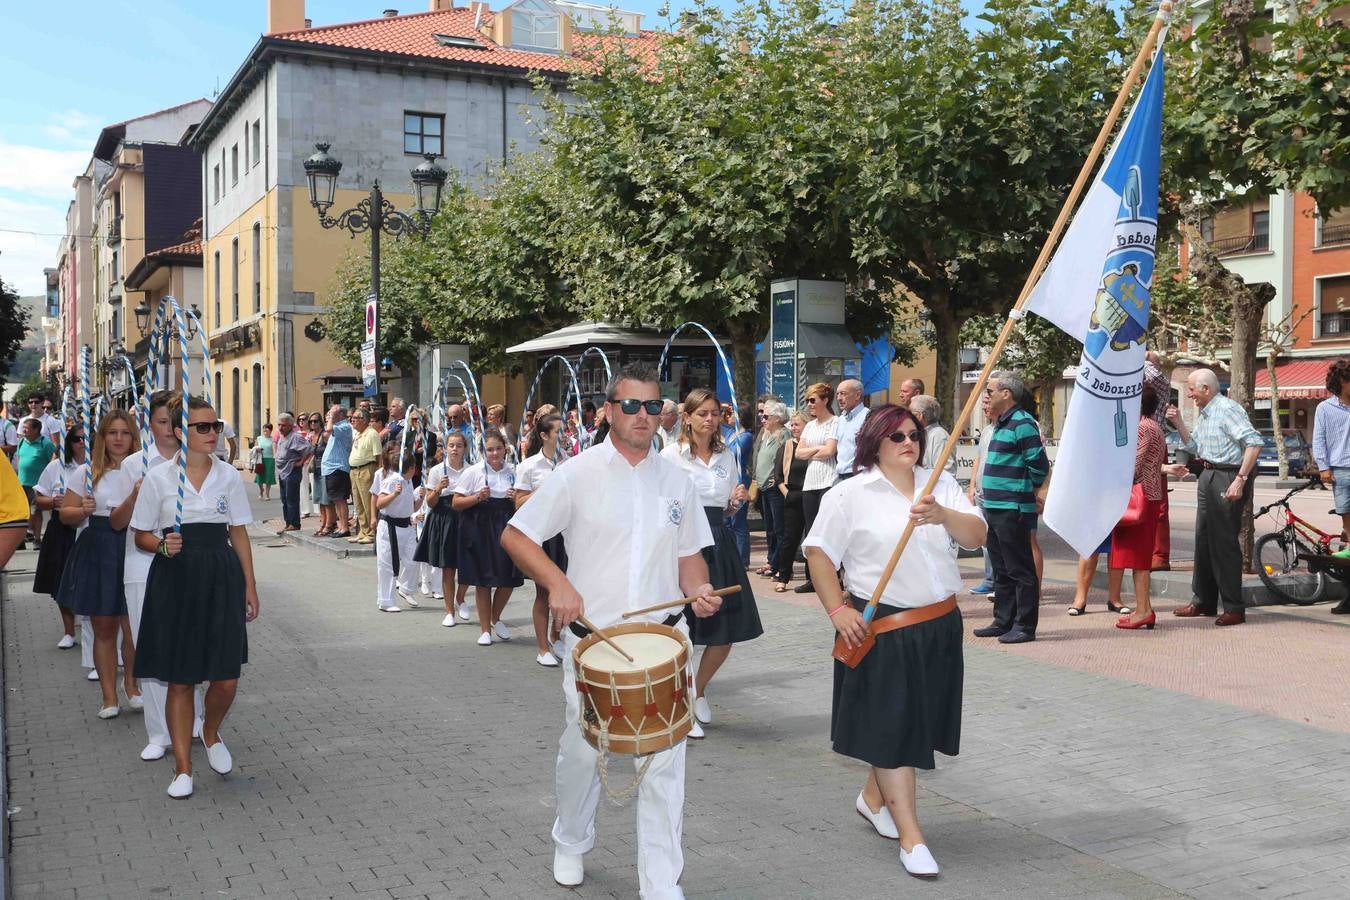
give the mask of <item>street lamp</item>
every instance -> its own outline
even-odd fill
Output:
[[[198,333],[197,323],[201,314],[198,307],[195,303],[190,307],[191,315],[186,317],[186,336],[189,341],[195,340]],[[133,311],[139,330],[144,333],[150,324],[150,308],[143,300]],[[178,335],[176,321],[171,321],[171,337],[176,339]]]
[[[321,226],[327,229],[343,227],[354,238],[358,233],[369,232],[371,236],[371,279],[370,296],[377,310],[380,291],[380,238],[382,231],[396,238],[408,232],[421,236],[428,234],[432,218],[439,209],[447,172],[437,164],[435,154],[424,154],[424,160],[410,174],[415,188],[417,207],[415,216],[399,211],[384,199],[378,178],[373,181],[369,196],[353,207],[331,218],[327,212],[334,205],[337,179],[343,164],[327,152],[330,144],[316,143],[316,152],[304,162],[311,203],[317,210]],[[372,328],[373,339],[378,342],[378,318]],[[379,387],[378,372],[372,389],[377,394]],[[371,353],[378,359],[377,342]]]

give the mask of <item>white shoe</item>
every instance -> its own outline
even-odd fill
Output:
[[[697,721],[703,724],[712,724],[712,719],[710,707],[706,698],[700,696],[695,699],[693,710],[694,716]]]
[[[440,624],[445,627],[455,627],[456,621],[454,613],[447,613]]]
[[[95,682],[99,680],[99,677],[96,669],[90,669],[86,677],[87,681]]]
[[[493,630],[497,638],[502,641],[509,641],[511,638],[510,629],[500,620],[493,625]]]
[[[203,720],[199,718],[194,718],[192,736],[195,740],[201,737],[203,726]]]
[[[428,583],[422,581],[419,586],[420,593],[427,595],[432,595],[431,589]]]
[[[185,774],[178,774],[171,783],[167,790],[168,795],[175,799],[181,799],[189,797],[193,792],[193,780],[191,775]]]
[[[898,840],[899,836],[897,827],[889,810],[884,803],[878,812],[874,813],[869,809],[860,791],[856,801],[857,810],[874,828],[878,834],[885,838]]]
[[[461,621],[470,621],[470,616],[467,603],[459,603],[457,606],[457,613]]]
[[[97,715],[101,719],[109,719],[117,717],[120,713],[120,707],[116,705],[114,705],[101,708]]]
[[[540,654],[536,657],[536,661],[539,665],[547,667],[558,667],[560,663],[558,659],[549,652],[545,652]]]
[[[910,875],[918,877],[930,878],[939,875],[939,869],[938,865],[925,844],[916,844],[912,851],[907,852],[901,847],[900,852],[900,858],[903,866]]]
[[[482,632],[477,640],[477,644],[480,646],[489,646],[493,643],[491,635],[487,632]]]
[[[553,867],[553,873],[555,880],[560,886],[569,887],[579,886],[583,882],[584,876],[584,870],[583,857],[578,854],[569,854],[555,848]]]
[[[431,594],[431,598],[439,600],[444,600],[444,594],[439,591],[433,591]]]
[[[418,608],[420,605],[419,601],[401,587],[396,586],[396,591],[399,597],[403,599],[411,608]]]
[[[692,727],[688,737],[696,740],[705,738],[704,730],[696,718],[694,718],[691,723]]]
[[[229,773],[233,767],[232,757],[223,741],[219,738],[214,745],[206,746],[204,736],[202,741],[207,753],[208,762],[213,771],[223,775]]]
[[[72,634],[65,634],[60,640],[57,645],[57,649],[68,649],[75,646],[75,640]]]
[[[379,611],[384,612],[394,613],[401,612],[401,608],[396,605],[392,605],[390,606],[379,606],[378,609]]]
[[[134,711],[144,711],[144,700],[142,695],[136,694],[128,697],[128,706]]]
[[[151,741],[145,746],[141,752],[140,757],[143,761],[155,761],[161,759],[165,756],[167,748]]]

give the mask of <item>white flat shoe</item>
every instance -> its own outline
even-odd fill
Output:
[[[874,813],[869,809],[860,791],[856,801],[857,810],[874,828],[879,835],[885,838],[896,840],[899,838],[898,829],[888,808],[883,804],[880,810]]]
[[[555,848],[553,868],[553,873],[555,880],[560,886],[569,887],[579,886],[584,881],[584,867],[582,855],[569,854]]]
[[[232,757],[223,741],[219,738],[214,745],[206,746],[204,737],[201,739],[206,750],[208,761],[212,770],[222,775],[229,773],[233,767]]]
[[[167,790],[168,795],[175,799],[183,799],[192,795],[194,789],[192,776],[187,774],[178,774],[171,783]]]
[[[150,741],[143,749],[140,754],[140,758],[144,761],[154,761],[162,759],[166,753],[166,748]]]
[[[693,710],[694,716],[698,722],[706,725],[712,723],[712,719],[710,706],[706,698],[700,696],[695,699]]]
[[[704,739],[706,735],[701,725],[695,717],[691,724],[692,726],[688,738],[696,740]]]
[[[457,605],[457,614],[461,621],[469,621],[470,619],[467,603],[461,603]]]
[[[912,851],[907,852],[901,847],[900,852],[900,858],[903,866],[911,876],[926,878],[936,877],[939,873],[938,865],[925,844],[916,844]]]
[[[128,697],[128,704],[131,709],[135,711],[144,711],[144,700],[142,695],[136,694]]]
[[[411,608],[418,608],[420,605],[419,601],[411,594],[400,587],[396,587],[396,591],[399,597],[403,599]]]
[[[480,646],[491,646],[493,642],[491,635],[487,632],[482,632],[476,642]]]
[[[394,613],[401,612],[401,608],[395,605],[391,606],[382,606],[378,607],[379,611],[384,612],[390,613]]]
[[[502,641],[509,641],[511,638],[510,629],[500,620],[492,626],[496,637]]]
[[[435,591],[430,594],[433,599],[442,600],[444,599],[444,594],[438,591]]]
[[[96,682],[100,679],[96,669],[90,669],[86,677],[86,681]]]
[[[553,656],[549,651],[536,656],[536,661],[539,665],[547,667],[559,667],[559,660]]]
[[[117,717],[120,713],[120,707],[115,705],[102,708],[98,713],[98,718],[103,719],[109,719]]]
[[[57,649],[68,649],[75,646],[75,640],[73,635],[65,634],[60,640],[57,645]]]
[[[441,625],[445,627],[455,627],[456,623],[455,613],[449,613],[442,619]]]

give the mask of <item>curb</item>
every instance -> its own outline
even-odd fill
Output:
[[[257,538],[272,540],[282,540],[288,545],[338,559],[351,558],[373,558],[375,554],[374,544],[364,545],[349,543],[344,539],[326,539],[316,538],[303,532],[289,532],[279,535],[274,531],[255,524],[249,526],[250,534]]]
[[[1150,574],[1150,591],[1153,596],[1172,598],[1190,598],[1192,573],[1177,571],[1155,571]],[[1258,578],[1253,576],[1243,580],[1241,592],[1244,605],[1248,607],[1269,606],[1288,606],[1284,601],[1274,596]],[[1332,578],[1329,583],[1324,601],[1338,601],[1346,597],[1346,586]],[[1099,569],[1093,579],[1093,588],[1107,589],[1109,577],[1105,570]],[[1280,581],[1296,582],[1296,577],[1289,576],[1280,578]]]

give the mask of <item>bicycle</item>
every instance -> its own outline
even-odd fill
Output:
[[[1276,521],[1282,525],[1278,530],[1261,536],[1255,543],[1254,552],[1257,573],[1265,587],[1275,596],[1286,602],[1301,605],[1312,605],[1324,599],[1327,588],[1327,574],[1323,568],[1308,565],[1301,555],[1327,556],[1332,554],[1332,541],[1343,541],[1342,537],[1323,531],[1294,513],[1288,502],[1292,496],[1313,487],[1322,487],[1319,479],[1314,477],[1305,484],[1289,491],[1283,498],[1261,508],[1253,516],[1259,518],[1277,510]]]

